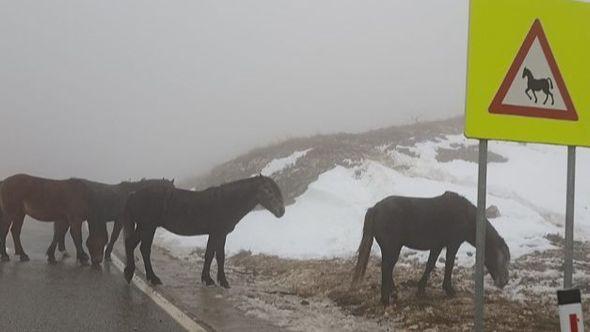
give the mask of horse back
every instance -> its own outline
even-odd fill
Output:
[[[175,189],[163,186],[157,186],[157,185],[140,189],[130,194],[127,199],[125,207],[129,216],[134,223],[152,226],[161,226],[161,221],[164,217],[170,197]]]
[[[81,180],[87,189],[89,210],[89,217],[99,219],[105,221],[111,221],[120,217],[123,212],[128,193],[120,188],[120,185],[114,185],[85,180]]]
[[[199,235],[215,233],[227,234],[233,230],[236,224],[226,221],[235,219],[227,215],[229,209],[218,201],[209,197],[210,191],[195,192],[179,189],[172,189],[159,186],[141,189],[130,195],[127,201],[127,210],[132,220],[136,223],[154,227],[163,227],[173,233],[180,235]]]
[[[196,192],[181,190],[176,190],[174,195],[169,202],[168,209],[166,215],[164,227],[171,232],[180,235],[199,235],[216,233],[226,234],[234,230],[235,223],[229,221],[236,219],[230,216],[232,208],[223,204],[221,200],[215,199],[216,192],[210,189],[202,192]],[[215,195],[211,196],[212,192]]]
[[[36,177],[24,174],[18,174],[5,179],[0,189],[0,198],[6,214],[15,215],[21,215],[26,214],[36,219],[43,221],[49,221],[62,220],[66,218],[75,218],[85,220],[87,213],[87,192],[85,187],[79,179],[55,180]]]
[[[375,212],[375,236],[378,241],[391,242],[419,250],[428,250],[438,247],[445,246],[450,243],[466,241],[471,230],[467,222],[466,216],[468,200],[458,199],[454,197],[445,197],[446,194],[438,197],[426,198],[391,196],[386,198],[374,206]]]

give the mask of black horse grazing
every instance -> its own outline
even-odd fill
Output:
[[[88,193],[88,219],[91,224],[101,224],[111,221],[115,222],[109,241],[104,254],[106,260],[109,260],[115,243],[119,236],[122,226],[121,216],[122,216],[127,198],[130,193],[150,186],[162,186],[170,188],[174,188],[174,180],[170,181],[165,179],[143,179],[139,181],[131,182],[122,182],[116,185],[105,184],[82,179],[80,180],[86,188]],[[52,242],[47,251],[48,261],[55,264],[55,250],[58,243],[60,251],[65,252],[65,236],[69,227],[68,223],[62,222],[54,222],[54,237]]]
[[[531,90],[534,97],[534,101],[536,105],[538,100],[535,91],[542,91],[545,93],[546,97],[543,103],[544,106],[547,102],[550,95],[551,97],[551,105],[554,105],[554,99],[553,94],[549,91],[553,89],[553,83],[551,78],[535,79],[532,73],[529,69],[525,67],[523,71],[522,78],[527,78],[527,89],[524,91],[531,101],[533,98],[528,94]]]
[[[423,295],[429,275],[434,268],[441,250],[446,247],[446,256],[444,280],[442,286],[448,296],[453,296],[455,292],[452,285],[451,277],[456,254],[462,243],[466,241],[475,246],[476,222],[476,207],[464,197],[452,192],[445,192],[442,196],[430,198],[422,198],[391,196],[384,199],[368,210],[365,217],[362,239],[358,251],[358,258],[354,273],[352,285],[355,286],[364,277],[374,237],[380,247],[382,255],[382,273],[381,300],[383,304],[388,305],[392,294],[395,298],[395,285],[392,277],[393,269],[398,259],[402,245],[417,250],[431,250],[425,271],[418,284],[418,294]],[[486,234],[485,264],[496,285],[502,289],[508,282],[508,266],[510,255],[507,245],[487,219]]]
[[[218,268],[217,279],[222,287],[229,288],[224,269],[226,235],[233,230],[239,221],[259,204],[271,212],[278,218],[283,217],[285,210],[282,195],[278,185],[270,178],[261,175],[196,192],[184,190],[159,187],[152,187],[140,190],[130,195],[125,211],[124,218],[125,245],[127,260],[125,271],[125,279],[130,283],[135,270],[134,251],[139,243],[146,271],[146,278],[154,285],[161,284],[160,279],[154,274],[150,259],[152,241],[157,227],[163,227],[173,233],[186,236],[209,234],[201,280],[207,285],[213,285],[214,281],[210,276],[210,267],[213,257],[216,257]]]

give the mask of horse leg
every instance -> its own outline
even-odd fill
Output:
[[[546,97],[543,103],[544,106],[547,102],[549,97],[549,91],[547,90],[542,91],[546,94]]]
[[[526,94],[531,101],[533,99],[529,93],[529,91],[532,89],[528,88],[525,90],[525,92]]]
[[[3,221],[0,217],[0,252],[1,258],[0,256],[0,261],[5,262],[10,260],[10,258],[6,250],[6,240],[8,232],[10,228],[10,223],[9,219],[5,216]]]
[[[55,250],[59,242],[63,240],[67,231],[67,223],[58,221],[53,223],[54,231],[53,238],[51,243],[46,252],[48,259],[48,263],[54,264],[57,262],[55,258]]]
[[[107,261],[111,261],[111,255],[114,245],[118,238],[120,234],[122,227],[123,226],[121,221],[119,220],[115,220],[115,222],[109,241],[105,250],[105,260]]]
[[[141,235],[141,241],[140,250],[143,258],[147,281],[151,281],[152,285],[161,285],[162,283],[160,279],[156,276],[153,270],[151,263],[151,248],[156,229],[156,227],[151,227],[142,230]]]
[[[446,292],[447,296],[451,297],[455,296],[456,293],[453,287],[452,282],[452,273],[454,265],[455,258],[458,250],[461,244],[453,244],[448,246],[447,247],[446,252],[445,273],[443,282],[442,287],[445,292]]]
[[[125,279],[126,279],[128,283],[132,280],[134,274],[135,268],[135,260],[134,253],[135,249],[140,242],[141,241],[140,236],[141,229],[139,225],[134,231],[131,236],[125,239],[125,245],[126,257],[127,261],[126,266],[124,270]]]
[[[13,221],[11,229],[11,233],[13,238],[15,249],[15,254],[20,256],[20,261],[24,262],[30,260],[29,256],[25,253],[20,239],[20,235],[25,215],[23,214],[16,217]]]
[[[215,253],[215,245],[217,238],[213,235],[209,235],[205,256],[204,264],[202,272],[201,281],[205,283],[207,287],[215,284],[214,280],[210,276],[210,268],[213,257]]]
[[[67,251],[66,252],[65,241],[66,235],[69,228],[69,224],[66,222],[64,222],[63,225],[63,229],[61,238],[59,240],[58,245],[58,249],[62,254],[63,257],[69,257],[69,255]]]
[[[76,248],[77,252],[77,258],[82,265],[89,265],[89,256],[85,252],[82,245],[82,232],[81,228],[82,224],[82,221],[77,221],[75,222],[70,222],[70,233]]]
[[[427,264],[424,273],[422,277],[418,283],[418,295],[421,296],[425,294],[425,290],[430,274],[435,267],[438,258],[442,249],[443,248],[437,248],[430,250],[430,252]]]
[[[547,93],[551,96],[552,102],[551,100],[551,105],[554,105],[554,97],[552,93],[550,92]]]
[[[220,285],[228,290],[230,287],[226,278],[224,269],[225,255],[224,249],[227,235],[218,237],[216,244],[215,254],[218,268],[217,279]]]
[[[534,90],[531,90],[534,97],[534,103],[536,104],[538,101],[536,94]]]
[[[382,273],[381,300],[382,304],[386,306],[390,304],[390,298],[396,299],[396,289],[395,284],[393,280],[393,271],[394,267],[398,260],[401,247],[396,248],[388,248],[384,251],[382,247],[382,264],[381,269]]]

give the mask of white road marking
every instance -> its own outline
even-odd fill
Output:
[[[177,322],[188,331],[195,332],[206,332],[207,330],[202,326],[196,322],[165,298],[152,287],[149,285],[142,279],[135,274],[132,280],[133,284],[148,296]],[[111,262],[123,273],[125,266],[121,260],[113,253],[111,256],[112,260]]]

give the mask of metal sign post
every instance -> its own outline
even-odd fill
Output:
[[[564,274],[564,289],[572,288],[573,264],[574,240],[574,210],[575,188],[575,174],[576,152],[576,146],[568,146],[567,173],[566,215],[565,226],[565,251]]]
[[[485,210],[486,208],[486,191],[487,169],[487,151],[488,141],[482,138],[479,142],[479,156],[478,191],[477,210],[476,233],[476,253],[475,276],[475,294],[474,298],[475,306],[475,332],[484,332],[484,269],[486,230]]]

